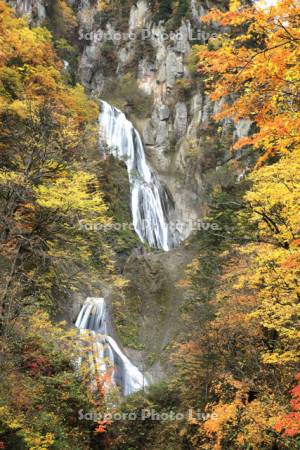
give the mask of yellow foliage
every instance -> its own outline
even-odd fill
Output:
[[[85,96],[83,88],[78,85],[71,88],[65,86],[59,70],[61,65],[53,49],[50,32],[43,28],[37,28],[29,29],[25,21],[14,16],[12,10],[4,2],[0,0],[0,12],[1,16],[0,27],[0,113],[8,109],[24,118],[28,112],[28,107],[33,108],[47,101],[51,101],[52,105],[60,116],[72,115],[76,125],[81,125],[97,118],[98,114],[98,108],[96,104]],[[72,28],[76,25],[76,20],[71,9],[64,0],[59,0],[61,12],[65,19],[65,23]],[[14,82],[13,88],[15,97],[12,101],[8,100],[12,86]],[[1,73],[6,75],[1,87]],[[8,61],[13,61],[14,63],[7,67]]]
[[[51,183],[38,186],[35,189],[38,204],[43,207],[63,211],[75,210],[79,213],[86,214],[88,218],[101,221],[106,220],[105,215],[107,208],[104,203],[98,188],[98,182],[95,176],[81,171],[74,171],[68,173],[62,174]]]

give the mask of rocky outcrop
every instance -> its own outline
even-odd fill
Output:
[[[30,23],[36,25],[41,25],[46,17],[46,8],[47,0],[12,0],[8,2],[11,6],[15,8],[17,17],[27,17]]]
[[[156,381],[162,378],[167,371],[166,364],[167,356],[170,350],[167,345],[176,337],[181,330],[180,309],[185,299],[183,290],[178,287],[177,283],[181,278],[186,265],[190,263],[195,254],[194,250],[183,248],[177,248],[168,253],[154,253],[132,254],[128,259],[124,269],[124,274],[130,283],[126,291],[126,302],[122,303],[118,308],[120,316],[119,335],[128,334],[126,339],[136,337],[143,351],[139,354],[130,354],[138,364],[146,369],[148,379]],[[115,322],[118,329],[118,321],[115,316]]]
[[[174,130],[176,138],[180,139],[181,138],[185,136],[187,128],[187,107],[185,103],[183,102],[178,102],[175,107],[175,113]]]

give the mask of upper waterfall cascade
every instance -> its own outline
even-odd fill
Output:
[[[169,192],[160,182],[157,176],[146,160],[145,154],[141,138],[138,132],[131,123],[121,111],[105,102],[101,101],[101,112],[99,117],[100,129],[100,142],[106,144],[110,153],[111,153],[117,158],[124,161],[127,167],[131,189],[131,206],[134,228],[142,242],[147,242],[151,247],[160,248],[166,251],[176,246],[180,241],[178,233],[173,231],[170,222],[170,212],[174,207],[174,203]]]
[[[91,353],[88,356],[91,362],[91,367],[94,375],[102,375],[110,369],[112,370],[111,379],[112,383],[120,387],[124,396],[128,395],[143,388],[147,383],[143,375],[137,367],[133,365],[130,361],[124,354],[115,341],[109,334],[110,323],[106,305],[104,298],[96,298],[88,297],[82,307],[77,318],[75,325],[82,332],[89,330],[93,337],[93,345]]]

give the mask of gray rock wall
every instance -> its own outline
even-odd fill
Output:
[[[28,18],[29,22],[35,25],[41,25],[46,17],[46,10],[45,5],[46,7],[47,0],[12,0],[8,2],[11,6],[15,8],[17,17],[21,17],[25,17],[24,16]]]
[[[201,25],[199,19],[208,10],[198,0],[191,0],[189,18],[183,20],[180,27],[167,37],[165,27],[161,24],[153,24],[146,0],[139,0],[131,7],[126,31],[138,35],[138,39],[145,38],[147,51],[138,52],[137,42],[129,37],[123,40],[113,39],[113,46],[116,52],[117,63],[114,77],[121,76],[134,66],[138,87],[145,93],[153,96],[153,105],[146,119],[139,121],[131,118],[141,133],[148,158],[159,173],[160,178],[168,185],[177,206],[174,221],[183,222],[202,217],[206,213],[207,195],[207,183],[214,183],[214,178],[219,178],[215,171],[232,158],[229,149],[234,139],[249,132],[251,124],[242,122],[236,128],[227,120],[221,124],[228,141],[227,146],[219,156],[214,168],[210,167],[208,173],[201,161],[209,151],[209,145],[206,136],[212,126],[212,117],[222,105],[214,105],[205,94],[201,83],[190,74],[188,68],[188,56],[198,34],[204,40],[207,32]],[[104,48],[107,42],[86,42],[80,64],[80,71],[82,82],[97,98],[106,93],[106,85],[107,77],[101,63]],[[104,28],[99,28],[95,22],[96,9],[93,2],[81,1],[79,6],[78,15],[82,31],[89,31],[95,33],[109,32],[113,35],[118,30],[115,23],[108,22]],[[217,141],[211,143],[212,147],[218,145]],[[185,238],[188,234],[187,230],[182,232]],[[182,89],[187,89],[183,96]],[[213,129],[212,134],[217,134]],[[196,151],[202,147],[202,151]]]

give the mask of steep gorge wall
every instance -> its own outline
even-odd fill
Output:
[[[196,35],[205,38],[208,33],[218,32],[202,26],[199,19],[212,5],[194,0],[190,1],[189,8],[178,29],[169,30],[167,25],[155,24],[147,0],[140,0],[128,8],[128,18],[106,17],[105,24],[100,25],[99,14],[95,3],[84,1],[76,2],[81,37],[86,37],[79,67],[81,81],[94,97],[103,98],[125,111],[141,133],[148,159],[172,194],[176,207],[172,220],[183,224],[196,219],[201,220],[206,215],[211,194],[216,186],[234,183],[243,172],[247,164],[247,153],[241,152],[232,156],[230,148],[235,139],[248,133],[251,125],[246,121],[242,121],[236,126],[228,119],[219,124],[213,122],[212,117],[220,108],[222,104],[211,102],[205,92],[201,78],[190,70],[189,55]],[[152,252],[135,253],[129,257],[124,267],[124,275],[130,282],[123,307],[118,299],[116,303],[115,326],[132,359],[155,380],[159,380],[168,369],[166,362],[172,340],[182,329],[180,310],[185,298],[184,292],[175,285],[183,277],[186,266],[196,254],[191,245],[187,245],[167,253]],[[106,33],[111,39],[100,41],[101,36]],[[189,230],[183,227],[183,237],[188,237]],[[126,33],[133,35],[133,39],[127,38]],[[122,40],[117,32],[125,36]]]
[[[221,102],[212,103],[206,94],[200,77],[196,76],[189,60],[192,45],[199,43],[194,36],[205,39],[208,33],[214,33],[219,30],[205,28],[198,19],[216,3],[203,2],[191,0],[188,9],[177,28],[170,29],[167,25],[153,23],[153,15],[146,0],[122,3],[124,9],[119,13],[100,13],[98,2],[91,0],[68,0],[78,19],[78,48],[80,48],[78,77],[91,95],[97,99],[103,98],[127,113],[142,135],[148,159],[170,191],[176,203],[176,209],[171,221],[185,223],[192,219],[202,219],[207,214],[211,194],[215,187],[234,183],[243,174],[248,163],[248,152],[231,153],[230,148],[235,139],[249,133],[251,124],[244,120],[235,126],[229,119],[217,124],[211,118],[221,108]],[[107,286],[98,286],[102,293],[113,306],[116,331],[134,362],[146,369],[155,380],[159,379],[166,370],[165,357],[173,337],[181,331],[180,316],[180,307],[184,301],[184,294],[175,284],[183,277],[184,269],[196,253],[188,240],[181,248],[165,253],[147,249],[135,250],[129,257],[122,255],[120,270],[129,281],[125,299],[121,298]],[[42,23],[47,16],[48,0],[18,0],[13,3],[19,15],[27,15],[33,25]],[[188,230],[183,228],[183,237],[188,237]],[[77,303],[84,301],[84,292]],[[125,37],[129,33],[136,38]],[[106,33],[107,39],[100,39]]]

